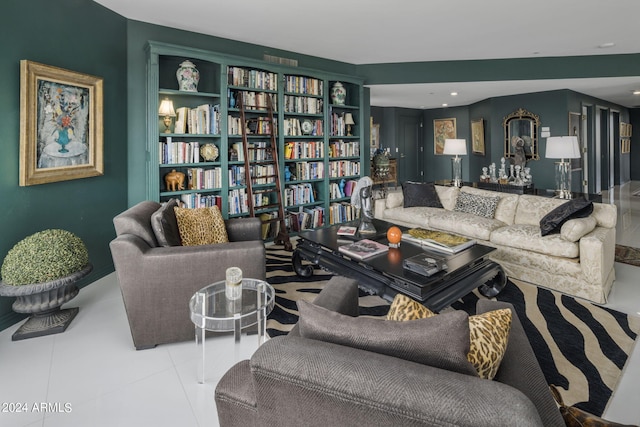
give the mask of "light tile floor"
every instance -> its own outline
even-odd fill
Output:
[[[65,333],[15,342],[10,337],[19,325],[14,325],[0,333],[0,426],[88,427],[93,426],[154,426],[209,427],[218,425],[213,396],[216,382],[235,362],[249,357],[257,347],[257,336],[243,335],[240,345],[235,345],[231,334],[207,339],[207,351],[214,356],[208,359],[207,384],[198,384],[196,374],[198,356],[194,342],[163,345],[151,350],[134,351],[118,285],[113,273],[83,289],[69,305],[80,307],[79,314]],[[640,424],[640,406],[637,399],[640,394],[640,350],[637,344],[604,418],[627,424]],[[640,188],[640,182],[632,182],[605,194],[605,198],[619,205],[618,240],[621,244],[640,247],[640,197],[630,195]],[[640,314],[640,268],[616,263],[617,278],[606,306],[632,314]]]

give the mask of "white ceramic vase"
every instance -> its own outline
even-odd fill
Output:
[[[188,60],[184,60],[180,65],[176,73],[178,84],[179,90],[182,91],[197,92],[197,88],[200,76],[199,72],[194,64]]]
[[[331,89],[330,95],[332,104],[337,105],[345,105],[346,95],[346,90],[344,86],[343,86],[341,82],[335,82]]]

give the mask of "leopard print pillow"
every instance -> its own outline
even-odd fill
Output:
[[[512,318],[511,309],[500,309],[490,312],[469,316],[470,340],[470,349],[467,358],[473,365],[481,378],[493,379],[497,373],[507,347]],[[405,321],[421,319],[438,315],[423,305],[404,295],[398,293],[392,303],[386,320],[399,321]]]
[[[176,207],[174,209],[176,216],[180,237],[184,246],[188,246],[203,245],[219,243],[225,243],[229,241],[224,221],[218,207],[213,205],[212,207],[200,208],[193,209]]]

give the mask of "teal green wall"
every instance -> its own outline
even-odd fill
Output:
[[[68,230],[80,236],[87,246],[95,270],[81,284],[87,284],[114,270],[107,243],[114,237],[112,217],[126,206],[127,89],[126,84],[126,19],[89,0],[3,0],[2,5],[3,22],[0,28],[0,37],[3,41],[0,68],[0,139],[2,150],[0,157],[0,193],[2,204],[0,211],[0,261],[14,244],[28,235],[46,228],[60,228]],[[19,187],[20,91],[19,62],[21,58],[97,76],[104,77],[104,176],[25,187]],[[20,317],[11,310],[12,299],[1,297],[0,302],[0,330],[16,322]]]

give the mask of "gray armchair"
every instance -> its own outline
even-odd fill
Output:
[[[287,425],[322,426],[332,425],[371,426],[558,426],[565,425],[522,327],[516,315],[513,320],[508,347],[496,379],[488,380],[416,363],[377,353],[301,337],[296,326],[289,335],[273,338],[260,347],[250,360],[241,361],[229,370],[217,385],[215,396],[220,425],[224,427],[237,426]],[[350,316],[357,316],[358,298],[356,281],[334,276],[313,303]],[[506,304],[486,300],[478,303],[478,313],[504,307]]]
[[[117,237],[109,244],[120,286],[135,348],[139,350],[154,347],[159,344],[183,341],[194,339],[194,326],[190,319],[189,300],[196,291],[207,285],[224,279],[226,268],[233,266],[241,267],[244,276],[264,280],[266,275],[264,242],[260,238],[261,222],[258,218],[233,219],[225,221],[230,243],[196,246],[177,246],[163,247],[159,246],[151,225],[151,217],[162,205],[152,201],[144,201],[116,216],[113,220]]]

